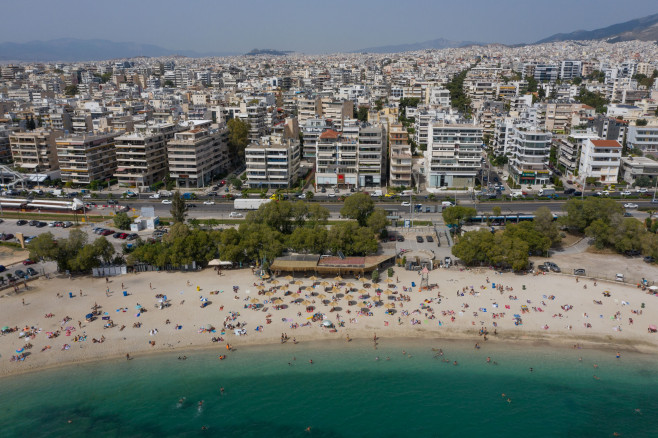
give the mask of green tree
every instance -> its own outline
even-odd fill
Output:
[[[367,225],[368,218],[374,210],[374,203],[371,197],[364,193],[357,193],[348,197],[347,197],[342,208],[341,208],[340,213],[342,216],[357,220],[359,226],[363,227]]]
[[[113,222],[115,226],[116,227],[122,230],[129,230],[131,225],[132,221],[128,215],[124,212],[118,212],[113,218]]]
[[[379,281],[380,276],[379,275],[379,271],[376,269],[372,271],[371,275],[371,279],[373,283],[378,283]]]
[[[502,212],[502,210],[500,206],[495,206],[492,208],[492,212],[494,216],[501,216]]]
[[[175,191],[170,212],[172,216],[174,223],[184,223],[187,215],[188,208],[185,201],[182,197],[179,191]]]
[[[174,88],[175,86],[174,82],[171,80],[168,79],[163,82],[163,87],[166,88]]]
[[[305,193],[305,198],[308,200],[312,200],[314,196],[314,193],[310,190]]]
[[[92,245],[94,249],[96,256],[100,258],[104,263],[110,263],[115,253],[115,248],[103,235],[94,241]]]
[[[561,240],[559,229],[552,213],[548,207],[541,207],[535,211],[535,216],[533,223],[534,229],[542,235],[547,237],[550,241],[550,245],[557,245]],[[548,248],[544,249],[548,251]]]
[[[40,234],[27,244],[27,248],[29,251],[29,259],[36,261],[42,260],[49,261],[57,260],[58,252],[58,246],[52,233],[46,232],[47,233]]]
[[[389,278],[392,278],[394,275],[394,269],[391,267],[390,266],[387,270],[387,274]]]
[[[65,93],[63,93],[67,96],[75,96],[77,93],[78,95],[78,86],[76,85],[70,85],[65,88]]]
[[[242,181],[238,178],[232,178],[230,181],[230,182],[234,187],[235,189],[240,190],[242,187]]]
[[[367,219],[367,226],[376,234],[381,236],[389,222],[386,217],[386,213],[383,209],[375,208],[373,212],[369,216]]]
[[[228,121],[227,126],[229,131],[228,142],[229,150],[232,157],[238,157],[241,159],[244,155],[244,151],[250,141],[248,140],[250,125],[237,118],[234,118]]]
[[[453,206],[447,208],[443,210],[442,215],[444,220],[446,224],[451,226],[455,228],[459,231],[465,219],[469,218],[476,215],[476,211],[473,207],[457,206]]]

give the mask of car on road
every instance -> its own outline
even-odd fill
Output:
[[[234,218],[238,218],[243,217],[243,214],[238,212],[231,212],[229,215],[229,217]]]
[[[571,195],[576,196],[581,196],[583,195],[582,191],[576,191]]]
[[[172,204],[172,201],[167,199],[165,199],[160,202],[163,204]]]
[[[203,204],[206,205],[215,205],[215,202],[213,201],[204,201]]]
[[[27,260],[23,260],[22,263],[24,265],[30,265],[36,263],[36,262],[30,259],[25,259]]]
[[[410,202],[405,201],[401,203],[401,206],[405,207],[409,207],[411,205]]]
[[[422,236],[416,236],[416,241],[419,243],[423,243],[424,241]]]
[[[156,193],[157,194],[153,194],[149,196],[149,199],[159,199],[160,197],[160,195]]]
[[[574,269],[574,275],[586,276],[586,270],[581,268],[576,268],[578,269]]]
[[[632,203],[626,203],[625,205],[624,203],[624,208],[633,209],[638,208],[638,204]]]
[[[330,193],[329,192],[328,197],[333,198],[337,197],[336,196],[336,194],[334,193]]]
[[[648,189],[646,188],[640,188],[639,190],[638,188],[638,193],[648,193]]]
[[[404,240],[404,236],[400,235],[397,236],[397,241],[400,242],[404,242],[405,238]]]
[[[432,236],[428,235],[425,238],[427,242],[432,243],[434,242],[434,240]]]
[[[38,272],[34,269],[30,267],[29,266],[26,270],[26,271],[29,276],[33,276],[38,275]]]
[[[595,193],[597,197],[598,196],[609,196],[609,191],[605,190],[603,191],[598,191]]]
[[[630,196],[632,194],[631,191],[625,190],[627,191],[623,191],[619,193],[623,196]]]

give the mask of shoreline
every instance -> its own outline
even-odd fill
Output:
[[[491,345],[521,345],[540,348],[571,349],[577,343],[585,349],[626,351],[643,354],[658,354],[658,334],[647,334],[647,326],[658,323],[658,302],[634,286],[587,280],[558,275],[520,276],[487,270],[438,269],[430,272],[430,284],[438,284],[437,288],[421,291],[410,286],[420,281],[418,273],[396,268],[390,282],[381,281],[378,290],[392,288],[375,294],[369,280],[346,279],[334,284],[332,279],[294,278],[295,284],[281,277],[274,281],[262,282],[247,269],[225,271],[222,276],[209,269],[188,273],[152,272],[126,275],[110,279],[89,277],[38,279],[23,293],[0,296],[0,325],[35,328],[36,336],[29,340],[19,339],[17,332],[0,336],[0,378],[71,365],[123,359],[128,352],[133,357],[172,352],[223,350],[227,342],[237,348],[280,345],[280,334],[303,343],[323,344],[327,340],[344,342],[346,335],[358,341],[372,339],[373,333],[383,340],[450,341],[486,344],[478,330],[487,329]],[[98,303],[102,314],[115,323],[114,328],[102,328],[108,320],[82,322],[90,307]],[[34,344],[25,361],[11,364],[9,358],[27,342]],[[333,324],[338,333],[331,333],[310,317],[319,311]],[[248,336],[237,336],[231,327],[221,330],[228,320],[229,324],[241,323]],[[170,305],[162,310],[156,307],[158,294],[167,294]],[[45,332],[62,331],[58,338],[46,339]],[[284,305],[278,310],[272,300],[280,296]],[[332,312],[329,300],[335,298],[339,310]],[[74,337],[87,335],[87,341],[74,342]],[[348,292],[346,284],[353,283],[357,292]],[[209,325],[218,328],[210,334],[203,329]],[[105,343],[97,345],[91,339],[103,337]],[[388,305],[395,309],[395,314],[384,313]],[[211,337],[224,337],[220,342],[211,343]],[[63,343],[71,346],[67,351],[59,351]],[[516,324],[516,314],[522,317],[522,324]],[[349,303],[346,293],[356,296]],[[308,304],[315,307],[309,314]],[[373,295],[368,300],[360,296]],[[136,310],[136,305],[148,310]],[[56,316],[44,318],[50,312]]]
[[[491,337],[482,346],[490,344],[497,347],[516,346],[535,348],[540,348],[544,347],[556,350],[574,350],[574,342],[579,346],[578,350],[595,351],[605,353],[617,351],[647,356],[658,356],[658,346],[653,346],[653,350],[642,348],[625,344],[614,344],[606,343],[602,337],[596,336],[580,339],[557,340],[545,335],[535,336],[526,333],[522,336],[507,336]],[[90,365],[111,361],[124,362],[126,358],[121,354],[110,354],[82,359],[77,359],[50,364],[24,368],[16,368],[12,371],[0,375],[0,380],[7,378],[19,376],[45,371],[61,369],[69,366]],[[207,353],[214,349],[218,349],[221,354],[222,348],[216,345],[198,344],[189,346],[155,350],[149,349],[134,352],[130,360],[137,360],[142,357],[152,358],[159,356],[187,353]],[[461,332],[461,336],[439,337],[434,336],[386,337],[385,341],[393,343],[401,343],[405,341],[413,343],[426,342],[433,340],[438,343],[442,341],[453,343],[462,343],[465,348],[467,341],[479,341],[478,337],[474,339],[471,334]],[[272,341],[261,342],[257,341],[237,345],[235,350],[268,347],[283,345]],[[325,342],[346,342],[339,339],[324,339],[317,337],[304,340],[303,345],[313,344],[319,347],[328,347]],[[351,337],[352,341],[363,342],[370,341],[366,336]]]

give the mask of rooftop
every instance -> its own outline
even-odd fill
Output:
[[[617,148],[621,148],[621,146],[618,141],[614,140],[590,140],[595,147]]]

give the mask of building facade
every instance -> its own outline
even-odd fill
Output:
[[[483,130],[480,126],[463,124],[448,124],[441,122],[433,122],[428,129],[428,143],[426,157],[427,188],[430,190],[442,187],[474,187],[476,177],[481,168]]]
[[[581,155],[579,170],[579,177],[583,182],[587,178],[594,178],[604,184],[617,183],[621,162],[622,146],[615,140],[595,140],[589,139],[584,143]]]
[[[77,184],[88,184],[94,181],[105,181],[110,179],[116,171],[115,139],[120,133],[113,132],[94,135],[75,135],[56,138],[57,155],[62,181]]]
[[[283,138],[276,136],[263,137],[259,143],[252,143],[245,149],[246,169],[247,176],[246,185],[250,188],[264,188],[275,189],[292,187],[296,182],[298,178],[301,155],[300,143],[298,139]]]
[[[389,128],[389,160],[390,164],[389,179],[390,186],[401,186],[412,187],[412,163],[413,165],[411,150],[408,140],[408,133],[401,123],[392,123]]]
[[[510,156],[509,163],[510,174],[515,182],[519,184],[547,184],[550,180],[550,172],[547,168],[548,161],[550,153],[552,133],[541,131],[532,125],[518,124],[511,127],[508,133],[508,142],[505,149]]]
[[[31,172],[47,172],[59,169],[57,154],[56,138],[62,135],[63,131],[41,130],[28,132],[14,132],[9,138],[12,156],[15,166],[26,169]]]

